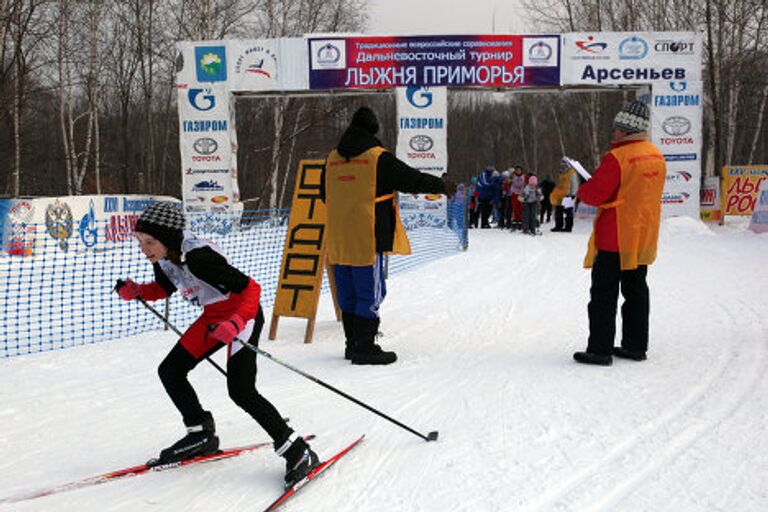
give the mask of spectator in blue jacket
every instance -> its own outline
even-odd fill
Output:
[[[489,218],[492,212],[494,196],[494,179],[493,174],[494,170],[492,166],[488,166],[481,172],[477,182],[476,188],[480,205],[481,228],[484,229],[490,228]]]

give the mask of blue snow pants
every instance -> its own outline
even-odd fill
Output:
[[[376,253],[374,265],[362,266],[335,265],[334,270],[337,289],[337,297],[340,308],[343,312],[350,313],[363,318],[379,318],[379,307],[386,295],[386,286],[384,276],[383,253]]]

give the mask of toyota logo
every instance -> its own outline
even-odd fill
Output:
[[[666,119],[662,124],[662,128],[664,132],[671,136],[681,136],[687,134],[691,129],[691,122],[687,118],[680,116],[673,116]]]
[[[204,155],[209,155],[213,153],[217,150],[218,146],[217,142],[211,138],[199,138],[194,142],[193,147],[195,151],[199,154]]]
[[[428,151],[433,148],[434,143],[432,138],[426,135],[416,135],[409,140],[409,146],[415,151],[420,152],[424,152]]]

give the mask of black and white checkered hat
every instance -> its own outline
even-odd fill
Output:
[[[169,248],[179,251],[183,240],[183,232],[185,225],[185,218],[179,207],[174,203],[167,201],[160,201],[152,204],[144,210],[136,224],[135,231],[149,234]]]
[[[628,133],[635,133],[648,131],[649,127],[649,119],[650,115],[648,107],[643,101],[635,100],[623,106],[623,108],[616,116],[613,123],[613,127]]]

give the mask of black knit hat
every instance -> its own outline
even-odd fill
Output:
[[[369,107],[360,107],[353,115],[350,125],[359,127],[368,131],[371,135],[375,135],[379,129],[379,124],[375,113]]]
[[[623,106],[623,108],[616,116],[613,123],[613,127],[627,133],[635,133],[648,131],[649,127],[649,119],[650,115],[648,107],[643,101],[635,100]]]
[[[135,231],[145,233],[150,235],[159,241],[168,248],[173,250],[180,251],[183,238],[183,232],[185,225],[185,219],[183,214],[177,205],[172,202],[166,201],[160,201],[152,204],[144,210],[137,222],[135,227]]]

